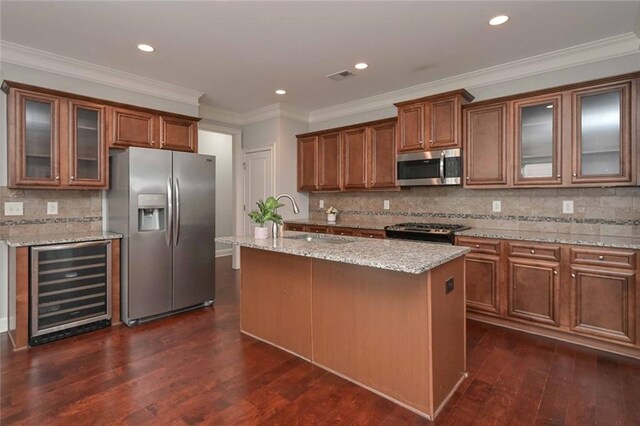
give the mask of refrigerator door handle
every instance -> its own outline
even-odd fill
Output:
[[[180,179],[176,178],[175,183],[175,190],[176,216],[175,239],[175,246],[179,245],[180,227],[181,226],[180,219],[180,209],[181,211],[180,202],[180,189],[179,180]]]
[[[165,231],[165,237],[167,246],[171,247],[172,241],[173,217],[173,200],[172,185],[171,176],[167,180],[167,209]]]

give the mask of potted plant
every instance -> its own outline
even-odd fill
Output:
[[[327,217],[327,221],[331,223],[337,222],[336,221],[337,215],[339,212],[335,207],[331,206],[326,210]]]
[[[284,206],[278,202],[274,197],[269,197],[265,200],[259,200],[257,203],[258,209],[251,211],[248,215],[251,221],[259,225],[254,228],[254,238],[259,239],[264,239],[268,238],[268,227],[264,225],[266,222],[271,221],[278,224],[283,224],[283,219],[277,212],[277,208]]]

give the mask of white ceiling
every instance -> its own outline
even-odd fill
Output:
[[[245,112],[278,102],[306,110],[314,110],[363,98],[632,31],[640,10],[640,2],[596,1],[592,2],[488,1],[462,2],[325,2],[189,2],[181,1],[99,2],[30,2],[1,0],[0,36],[3,40],[204,92],[202,103],[237,112]],[[337,82],[327,79],[326,75],[344,69],[354,70],[359,76]],[[497,14],[507,14],[512,18],[506,25],[494,28],[487,25],[488,19]],[[144,55],[135,46],[143,42],[153,45],[157,52]],[[355,71],[352,66],[359,61],[369,62],[370,68],[364,71]],[[286,96],[274,95],[275,88],[286,88]]]

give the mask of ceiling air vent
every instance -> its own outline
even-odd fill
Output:
[[[344,71],[337,72],[326,76],[329,78],[335,81],[340,81],[352,76],[356,75],[355,74],[347,70],[342,70]]]

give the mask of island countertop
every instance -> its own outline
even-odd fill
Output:
[[[285,231],[285,238],[273,239],[257,239],[247,236],[218,237],[214,240],[219,243],[231,244],[251,248],[351,264],[408,273],[415,274],[420,274],[466,254],[471,250],[465,247],[431,243],[396,240],[375,240],[364,238],[317,234],[308,234],[303,232]],[[310,242],[305,236],[310,237]]]

